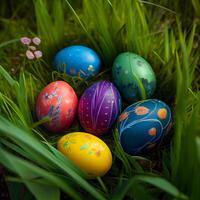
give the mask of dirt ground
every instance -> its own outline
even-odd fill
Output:
[[[8,191],[4,178],[4,171],[2,167],[0,165],[0,200],[10,200]]]

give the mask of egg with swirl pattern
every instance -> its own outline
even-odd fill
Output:
[[[98,136],[103,134],[105,133],[110,129],[117,118],[120,112],[121,108],[121,98],[120,94],[115,86],[109,81],[100,81],[87,88],[81,97],[80,101],[79,102],[78,114],[79,116],[80,122],[85,131],[93,134]]]
[[[146,100],[137,102],[126,108],[118,118],[117,127],[119,135],[119,140],[122,147],[125,152],[131,155],[135,155],[141,153],[147,152],[152,149],[159,144],[160,144],[163,138],[171,128],[171,113],[170,109],[167,104],[159,100],[155,99],[150,99]]]

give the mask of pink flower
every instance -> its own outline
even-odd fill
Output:
[[[41,39],[37,37],[31,38],[33,39],[26,37],[22,37],[20,40],[23,44],[27,46],[26,56],[29,60],[38,59],[42,57],[42,53],[41,51],[37,49],[37,46],[41,43]],[[34,45],[31,45],[32,44]]]
[[[42,52],[38,50],[34,52],[35,57],[38,59],[41,57],[42,57]]]
[[[25,45],[29,45],[31,43],[31,39],[27,37],[23,37],[21,38],[20,39],[21,43],[23,43]]]
[[[33,54],[34,53],[29,50],[26,51],[26,56],[29,60],[33,60],[35,57],[35,55]]]
[[[37,37],[34,37],[32,40],[32,41],[35,45],[39,45],[41,43],[41,39]]]

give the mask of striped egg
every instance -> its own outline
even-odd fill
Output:
[[[67,83],[63,81],[55,81],[46,86],[41,92],[38,97],[36,105],[36,113],[39,120],[43,119],[45,117],[49,117],[51,121],[43,125],[49,130],[53,132],[58,132],[63,131],[70,127],[75,117],[76,112],[78,104],[78,100],[75,92],[71,86]]]
[[[79,104],[78,114],[79,116],[80,122],[85,131],[91,133],[95,135],[101,135],[107,132],[111,127],[115,121],[119,114],[121,109],[121,98],[119,93],[115,86],[109,81],[99,81],[87,89],[85,91],[81,97]]]
[[[146,152],[156,146],[161,142],[163,137],[164,137],[171,127],[171,112],[169,107],[163,102],[159,100],[155,99],[150,99],[148,100],[140,101],[131,105],[131,106],[127,107],[118,118],[117,127],[118,130],[120,143],[124,151],[130,155],[134,155],[139,153]]]

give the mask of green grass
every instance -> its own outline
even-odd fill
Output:
[[[183,4],[181,0],[173,1],[160,0],[156,1],[116,0],[85,0],[81,1],[59,0],[48,1],[44,0],[23,1],[17,0],[12,5],[10,0],[2,4],[0,10],[0,103],[0,162],[7,170],[6,181],[25,184],[29,191],[39,200],[49,199],[56,200],[60,198],[65,199],[96,199],[135,199],[139,200],[150,199],[200,199],[200,177],[199,173],[200,163],[200,81],[199,77],[200,55],[200,15],[200,6],[197,0],[187,1]],[[113,164],[111,170],[104,177],[93,180],[85,180],[85,174],[59,152],[56,149],[56,142],[61,135],[48,133],[40,125],[49,119],[47,118],[38,122],[35,113],[35,101],[41,89],[51,81],[62,79],[71,84],[79,97],[88,86],[101,79],[111,79],[111,69],[113,60],[117,54],[124,51],[131,51],[141,55],[150,62],[156,74],[157,80],[157,87],[154,97],[162,100],[169,104],[174,114],[173,118],[172,139],[154,152],[141,156],[127,156],[122,150],[118,142],[117,131],[113,129],[113,135],[103,137],[113,152]],[[93,48],[100,54],[103,61],[103,68],[101,73],[87,81],[55,72],[52,67],[52,58],[57,50],[71,44],[84,44]],[[41,48],[44,54],[43,58],[37,61],[28,61],[24,55],[25,49],[19,41],[20,36],[38,36],[42,38]],[[79,124],[75,124],[67,132],[80,130]],[[128,103],[123,102],[124,109]]]

